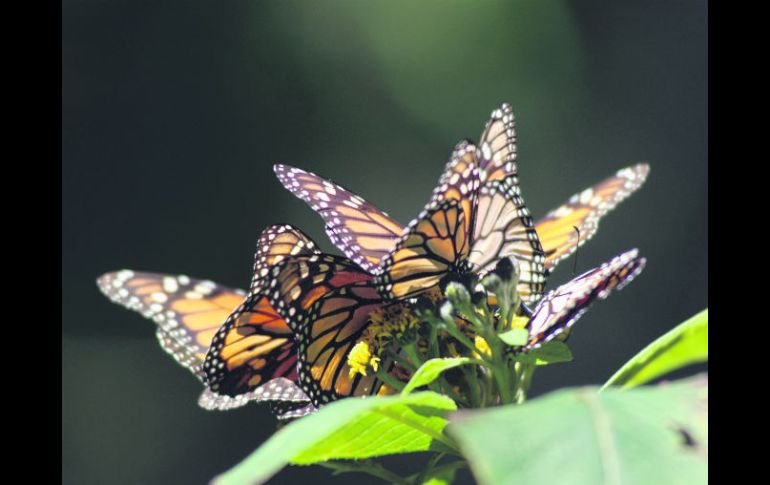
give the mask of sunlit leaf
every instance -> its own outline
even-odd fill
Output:
[[[538,366],[570,361],[574,360],[572,354],[569,348],[564,342],[553,340],[544,344],[540,347],[524,353],[518,354],[514,359],[518,361],[538,365]]]
[[[523,328],[515,328],[508,331],[497,335],[504,343],[510,346],[522,346],[526,344],[528,340],[529,334],[527,330]]]
[[[602,389],[612,386],[618,386],[622,388],[631,388],[645,383],[667,373],[687,365],[707,361],[708,357],[708,310],[706,309],[676,327],[657,339],[646,347],[630,360],[605,383]]]
[[[406,395],[361,399],[354,398],[337,401],[321,408],[317,413],[295,421],[276,433],[250,456],[230,470],[214,479],[213,483],[219,485],[237,485],[263,483],[287,464],[310,464],[332,459],[358,459],[391,454],[431,450],[447,451],[453,449],[453,444],[443,433],[447,413],[456,409],[455,403],[447,397],[431,392],[422,392]]]
[[[471,358],[460,357],[455,358],[437,358],[426,361],[420,368],[416,370],[414,374],[402,391],[403,394],[408,394],[415,388],[429,384],[435,380],[443,371],[471,362]]]

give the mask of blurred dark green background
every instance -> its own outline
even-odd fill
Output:
[[[707,14],[705,2],[671,2],[309,1],[167,2],[71,0],[62,3],[63,306],[62,311],[62,482],[68,484],[133,484],[202,483],[237,462],[269,436],[275,427],[266,407],[254,406],[226,413],[205,412],[196,406],[200,384],[157,346],[151,321],[113,305],[98,292],[94,280],[103,272],[122,268],[188,274],[236,287],[247,287],[257,235],[267,225],[283,221],[301,226],[327,250],[335,252],[323,233],[321,219],[279,185],[270,168],[276,162],[295,164],[346,185],[406,224],[423,207],[455,142],[464,137],[477,138],[491,110],[505,100],[513,104],[517,119],[521,183],[528,204],[537,218],[582,189],[629,164],[647,160],[653,167],[646,186],[605,219],[597,236],[579,252],[579,273],[628,248],[638,247],[649,260],[645,273],[624,291],[597,305],[578,323],[569,342],[576,361],[540,370],[534,378],[535,395],[563,386],[601,383],[642,346],[707,305]],[[357,476],[334,477],[320,468],[290,468],[277,476],[274,483],[351,483]],[[550,286],[568,280],[572,274],[572,258],[553,275]],[[389,463],[396,468],[416,462],[394,457]]]

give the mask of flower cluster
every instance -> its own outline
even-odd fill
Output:
[[[422,320],[413,310],[412,306],[407,302],[397,302],[378,308],[369,314],[369,323],[362,335],[348,355],[348,362],[351,377],[357,373],[367,377],[367,369],[376,372],[381,360],[380,356],[389,350],[395,351],[400,344],[409,344],[416,341],[423,347],[427,340],[418,338]],[[427,291],[424,297],[430,302],[435,303],[441,300],[441,292],[437,288]]]
[[[519,279],[519,266],[514,256],[501,259],[493,270],[479,280],[472,276],[449,282],[427,297],[372,313],[372,323],[362,339],[350,353],[348,359],[351,369],[364,375],[371,371],[396,391],[423,363],[433,359],[460,358],[462,366],[451,368],[430,384],[432,388],[451,396],[460,407],[479,407],[524,401],[536,366],[571,360],[571,354],[563,342],[569,328],[585,311],[592,300],[606,298],[612,289],[620,288],[642,270],[645,261],[633,250],[617,256],[598,268],[589,271],[544,296],[532,310],[523,304],[517,290]],[[395,380],[382,369],[380,356],[386,355],[409,372]]]
[[[370,322],[362,336],[348,354],[347,360],[351,375],[360,374],[366,376],[373,374],[384,379],[395,391],[418,368],[428,360],[440,358],[466,358],[472,365],[447,372],[434,382],[434,387],[452,396],[463,407],[473,407],[510,402],[515,385],[516,363],[514,354],[503,351],[509,346],[500,339],[497,333],[526,328],[530,318],[521,312],[521,303],[516,290],[519,271],[514,258],[505,258],[497,267],[480,281],[473,275],[447,282],[426,292],[420,298],[387,305],[372,312],[369,316]],[[400,371],[388,373],[381,366],[384,356],[391,358]]]

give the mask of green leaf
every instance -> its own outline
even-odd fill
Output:
[[[460,365],[467,364],[472,362],[471,358],[461,357],[455,358],[435,358],[427,361],[417,369],[412,377],[402,391],[404,395],[408,394],[417,387],[423,386],[431,383],[445,370],[456,367]]]
[[[622,388],[631,388],[650,381],[662,375],[687,365],[708,360],[708,309],[706,309],[679,325],[654,341],[632,358],[605,383],[602,390],[610,386],[618,386]]]
[[[431,392],[421,392],[413,394],[361,399],[357,398],[343,399],[322,407],[318,412],[293,422],[276,433],[246,459],[227,472],[215,478],[212,483],[219,485],[235,485],[263,483],[287,464],[310,464],[332,459],[358,459],[391,454],[430,450],[454,451],[454,443],[443,434],[447,413],[456,409],[455,403],[448,397]]]
[[[523,328],[516,328],[500,334],[498,336],[503,342],[510,346],[525,346],[528,340],[529,334],[527,330]]]
[[[573,357],[569,348],[564,342],[553,340],[544,344],[540,347],[530,351],[516,355],[515,360],[521,362],[538,365],[539,366],[563,362],[573,361]]]
[[[433,473],[428,474],[430,475],[426,480],[422,482],[422,485],[450,485],[454,478],[456,472],[459,467],[455,467],[451,468],[444,468]]]
[[[421,485],[447,485],[451,484],[451,481],[453,478],[454,473],[451,473],[451,475],[449,478],[439,477],[431,477]]]
[[[707,380],[706,375],[671,384],[623,391],[612,389],[600,394],[595,387],[560,390],[518,406],[511,405],[489,410],[465,411],[453,415],[447,432],[457,440],[480,485],[533,484],[583,485],[590,484],[633,485],[666,484],[706,484],[708,475]]]

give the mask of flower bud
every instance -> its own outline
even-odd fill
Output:
[[[501,279],[498,275],[493,272],[491,272],[484,277],[481,281],[481,283],[485,288],[488,291],[496,294],[499,290],[503,284]]]
[[[519,263],[513,255],[500,259],[497,263],[493,272],[495,274],[499,277],[504,284],[513,284],[514,286],[518,284],[519,272]]]
[[[479,285],[480,288],[475,291],[471,293],[471,301],[474,306],[478,308],[483,306],[487,304],[487,293],[485,289]]]
[[[447,286],[445,293],[446,298],[455,305],[460,306],[464,306],[470,303],[471,299],[471,296],[468,290],[465,286],[458,282],[450,282]]]
[[[442,320],[449,322],[454,326],[454,308],[451,302],[447,301],[444,301],[439,308],[439,314]]]
[[[445,275],[439,282],[439,288],[443,294],[445,293],[449,285],[454,282],[463,286],[469,290],[475,286],[477,278],[475,274],[464,272],[465,273],[451,272]]]

